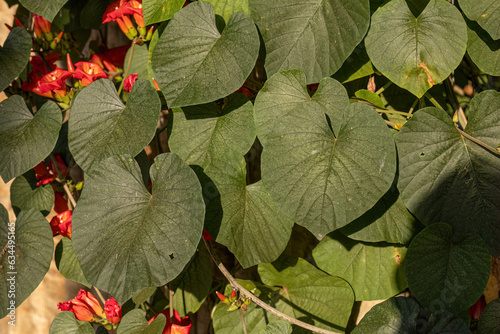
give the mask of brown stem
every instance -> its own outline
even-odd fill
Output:
[[[244,318],[243,311],[240,307],[238,310],[239,311],[240,319],[240,320],[244,334],[247,334],[247,331],[245,322]]]
[[[58,163],[54,155],[52,154],[50,154],[51,159],[54,164],[55,167],[58,174],[58,181],[62,183],[63,183],[63,187],[74,209],[75,205],[76,207],[76,202],[66,182],[64,181],[63,180],[63,176],[61,171],[60,171]]]
[[[249,298],[253,302],[267,311],[293,324],[320,334],[341,334],[339,333],[323,329],[306,323],[289,316],[268,305],[243,287],[242,285],[238,283],[221,262],[214,255],[210,246],[206,241],[204,241],[207,249],[212,259],[215,263],[221,272],[226,278],[234,289],[238,290],[242,294]]]

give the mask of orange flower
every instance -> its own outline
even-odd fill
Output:
[[[66,96],[67,88],[65,82],[66,79],[72,76],[72,73],[61,69],[57,67],[55,70],[45,75],[40,79],[32,90],[35,93],[42,96],[51,98],[55,98],[56,95],[60,97]]]
[[[53,217],[50,223],[53,232],[53,236],[59,234],[70,239],[71,239],[71,235],[72,227],[71,225],[72,221],[72,212],[71,210],[67,210]]]
[[[45,34],[46,37],[49,41],[53,38],[49,38],[52,36],[51,31],[51,22],[50,22],[43,17],[39,15],[35,14],[33,14],[34,20],[34,27],[35,33],[38,38],[43,38],[42,31],[44,35]]]
[[[100,78],[108,78],[107,74],[104,71],[99,65],[94,63],[81,61],[74,65],[76,68],[74,74],[73,72],[73,77],[80,80],[80,84],[83,86],[87,86],[96,80]]]
[[[167,320],[166,324],[162,333],[163,334],[190,334],[191,322],[188,316],[184,317],[181,319],[177,310],[174,310],[174,319],[173,324],[170,319],[169,311],[168,309],[160,312],[166,316]],[[156,315],[148,321],[150,323],[158,316]]]
[[[65,302],[58,304],[58,308],[62,311],[69,311],[75,314],[76,319],[84,321],[94,321],[97,317],[103,318],[103,309],[99,303],[96,297],[91,294],[91,293],[81,289],[75,298]]]
[[[104,308],[107,320],[112,323],[115,324],[119,323],[122,317],[122,309],[114,298],[109,298],[105,303],[105,308]]]

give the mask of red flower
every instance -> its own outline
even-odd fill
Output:
[[[124,81],[123,89],[128,92],[130,92],[135,81],[137,81],[138,74],[136,73],[134,74],[130,74]]]
[[[102,20],[102,24],[107,23],[112,21],[116,21],[117,19],[122,17],[124,15],[129,15],[134,13],[130,11],[130,10],[127,4],[127,0],[116,0],[108,6],[103,15]]]
[[[45,75],[40,79],[32,90],[35,93],[42,96],[53,98],[57,95],[57,96],[62,97],[66,96],[67,88],[65,83],[66,79],[72,76],[72,73],[61,69],[57,67],[55,70]]]
[[[122,309],[114,298],[109,298],[105,303],[105,308],[104,308],[107,320],[112,323],[115,324],[119,323],[122,317]]]
[[[481,315],[486,307],[486,303],[484,295],[481,295],[481,296],[476,303],[471,306],[468,310],[468,312],[472,322],[478,321],[480,319]]]
[[[81,61],[73,65],[76,67],[73,76],[76,79],[80,79],[80,84],[83,86],[87,86],[96,80],[100,78],[108,78],[107,74],[104,71],[99,65],[94,63]]]
[[[56,68],[55,62],[60,58],[60,53],[55,53],[55,52],[45,57],[46,62],[50,65],[50,69],[40,56],[33,56],[30,61],[31,66],[31,71],[27,73],[28,81],[23,82],[21,89],[25,91],[32,91],[36,86],[38,81],[42,79],[42,77],[52,71],[52,68]]]
[[[91,58],[91,62],[95,63],[101,66],[101,68],[105,68],[107,71],[112,72],[118,72],[118,70],[115,65],[108,60],[104,55],[93,54]]]
[[[75,315],[76,319],[84,321],[93,321],[96,315],[101,318],[103,317],[103,310],[97,299],[91,293],[81,289],[75,298],[65,302],[58,304],[58,308],[62,311],[72,311]]]
[[[63,213],[63,212],[68,210],[67,200],[63,197],[64,195],[64,193],[56,192],[54,188],[55,197],[54,206],[54,211],[58,214]]]
[[[35,171],[38,182],[35,184],[38,186],[49,184],[51,182],[55,180],[54,174],[51,173],[46,165],[44,161],[43,161],[33,168]]]
[[[71,224],[72,220],[72,212],[71,210],[67,210],[53,217],[50,223],[53,233],[53,235],[59,234],[70,239],[71,239],[71,234],[72,228]]]
[[[66,177],[68,169],[60,154],[56,153],[58,154],[54,154],[54,156],[57,162],[57,166],[62,175],[62,177]],[[52,159],[51,160],[49,164],[49,169],[54,175],[58,175],[58,172],[56,167]]]
[[[164,314],[167,319],[167,321],[162,334],[190,334],[191,322],[188,316],[184,317],[181,319],[177,310],[174,310],[174,321],[175,322],[171,323],[169,311],[168,309],[161,312],[160,313]],[[148,321],[150,323],[158,316],[156,315]]]
[[[34,22],[34,27],[35,33],[38,38],[43,38],[42,32],[47,35],[51,33],[51,22],[50,22],[43,17],[39,15],[35,14],[33,14]]]
[[[204,229],[203,232],[203,237],[205,241],[214,240],[212,236],[210,235],[206,229]]]
[[[131,0],[128,2],[128,6],[133,13],[134,20],[135,20],[139,28],[144,28],[144,22],[142,6],[142,0],[136,1],[138,0]]]

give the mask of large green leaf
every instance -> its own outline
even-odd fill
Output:
[[[470,57],[480,70],[488,74],[496,76],[500,76],[500,40],[493,40],[490,35],[475,22],[467,20],[466,19],[468,27],[468,36],[467,51]]]
[[[462,334],[469,334],[471,333],[466,324],[457,316],[444,310],[431,314],[428,320],[419,316],[419,306],[413,299],[401,297],[394,297],[374,306],[363,318],[352,333],[355,334],[362,334],[366,333],[375,334],[412,334],[416,333],[433,334],[445,333]]]
[[[367,242],[382,242],[406,244],[410,241],[417,229],[417,224],[414,217],[407,209],[402,200],[397,187],[393,186],[373,207],[360,217],[339,230],[351,239]]]
[[[467,34],[466,25],[459,11],[452,5],[444,0],[431,0],[417,18],[413,14],[408,5],[406,0],[391,0],[380,7],[372,16],[371,26],[365,41],[367,53],[376,68],[393,82],[421,98],[429,88],[445,79],[460,63],[465,53],[467,41]]]
[[[261,330],[260,334],[290,334],[292,333],[292,329],[291,324],[285,321],[276,321],[268,324],[265,329]]]
[[[478,326],[478,334],[494,334],[499,332],[500,326],[500,299],[495,299],[489,303],[484,311],[481,316]]]
[[[74,252],[71,239],[67,238],[62,238],[59,242],[56,247],[54,256],[56,265],[60,273],[66,278],[72,280],[85,286],[89,288],[92,286],[86,279],[82,271],[79,263]]]
[[[215,12],[218,15],[222,16],[226,22],[230,19],[231,15],[237,12],[243,12],[250,15],[249,4],[249,0],[202,0],[210,3],[214,6]]]
[[[140,309],[136,309],[129,312],[123,317],[117,330],[117,334],[162,334],[166,323],[166,318],[163,314],[159,314],[151,324],[149,324],[145,317],[145,312]]]
[[[214,103],[204,105],[174,109],[174,120],[169,144],[172,151],[178,154],[189,164],[200,166],[211,181],[203,186],[205,198],[208,206],[207,213],[207,223],[210,231],[219,243],[225,244],[245,268],[260,262],[272,262],[279,256],[286,246],[292,228],[293,222],[285,217],[271,199],[261,183],[246,186],[246,169],[243,155],[249,150],[255,139],[255,129],[252,104],[241,94],[233,94],[222,109]],[[219,209],[215,214],[211,213],[213,195],[210,191],[213,185],[220,196]]]
[[[12,206],[18,210],[27,210],[32,208],[40,211],[46,216],[51,210],[55,200],[54,191],[50,185],[36,186],[37,180],[35,171],[31,169],[31,170],[16,178],[12,184],[10,189]]]
[[[0,147],[0,156],[3,157],[0,161],[0,175],[6,183],[13,178],[23,174],[46,158],[51,152],[55,146],[57,141],[62,122],[62,117],[61,112],[56,103],[50,101],[45,103],[37,112],[34,116],[28,109],[22,97],[18,95],[14,95],[0,103],[0,141],[2,144]]]
[[[329,76],[336,72],[356,47],[362,40],[369,26],[370,16],[369,0],[294,0],[286,1],[249,0],[251,14],[259,28],[264,41],[266,50],[265,66],[268,77],[280,71],[291,69],[300,69],[305,71],[307,84],[319,82],[321,78]]]
[[[455,313],[466,310],[478,300],[485,288],[490,274],[490,258],[487,246],[477,234],[469,234],[462,238],[455,236],[450,225],[443,223],[435,223],[426,228],[414,238],[409,247],[406,258],[405,269],[409,287],[412,292],[423,306],[432,312],[443,309]]]
[[[301,258],[282,258],[272,264],[259,264],[258,271],[263,283],[269,286],[281,286],[280,296],[287,305],[288,310],[284,313],[292,313],[295,318],[325,329],[336,331],[344,331],[349,318],[354,300],[353,291],[347,282],[338,277],[330,276],[319,270]]]
[[[18,0],[22,5],[31,12],[42,16],[51,22],[59,11],[64,5],[68,0],[53,0],[49,1],[41,0]]]
[[[148,46],[145,44],[141,45],[134,45],[133,54],[129,69],[128,74],[138,74],[138,79],[150,80],[149,72],[147,67],[149,58],[149,53]],[[128,63],[132,48],[129,48],[126,54],[124,64],[128,64]]]
[[[99,29],[102,24],[102,17],[110,2],[109,0],[101,1],[103,0],[89,0],[84,6],[80,14],[80,21],[82,28],[89,29]]]
[[[60,312],[54,319],[50,327],[49,334],[95,334],[94,330],[89,322],[77,320],[73,312]]]
[[[153,51],[152,64],[156,79],[165,97],[170,108],[211,102],[228,95],[241,87],[253,68],[257,59],[260,44],[257,30],[252,20],[248,15],[241,12],[233,14],[221,34],[217,28],[214,9],[212,5],[206,2],[201,1],[189,4],[176,14],[165,29]]]
[[[52,231],[49,224],[40,212],[34,209],[23,211],[17,216],[16,222],[9,223],[7,210],[0,204],[0,244],[2,248],[2,252],[0,255],[0,283],[0,318],[4,317],[17,307],[35,290],[42,280],[49,269],[50,263],[52,259],[53,245]]]
[[[172,284],[175,290],[173,298],[173,306],[179,313],[180,317],[184,317],[190,313],[196,313],[205,300],[212,285],[212,270],[210,257],[204,245],[205,244],[200,244],[195,254],[189,264],[187,265],[182,274],[175,279]]]
[[[379,243],[367,244],[353,241],[338,233],[334,233],[325,237],[313,251],[313,255],[318,267],[331,275],[340,277],[349,282],[354,291],[356,300],[370,300],[385,299],[393,296],[405,289],[408,285],[405,276],[403,263],[406,253],[406,248]]]
[[[0,92],[7,88],[10,84],[23,70],[26,66],[30,57],[30,51],[33,44],[29,34],[23,27],[15,27],[9,34],[2,47],[0,45]]]
[[[69,146],[77,163],[86,171],[91,170],[94,165],[112,155],[125,154],[136,156],[154,137],[161,109],[161,105],[158,95],[149,82],[143,80],[135,81],[126,106],[122,102],[116,91],[114,84],[109,79],[100,79],[83,89],[77,96],[72,106],[68,134]]]
[[[340,83],[330,78],[322,79],[318,89],[312,98],[307,94],[305,74],[297,69],[276,74],[268,80],[257,96],[255,103],[255,114],[258,136],[264,148],[262,156],[262,180],[272,197],[280,206],[282,210],[293,218],[297,224],[304,226],[319,238],[359,217],[376,203],[389,189],[394,180],[396,168],[396,157],[394,143],[390,132],[384,122],[371,107],[360,103],[349,104],[346,92]]]
[[[500,3],[496,0],[460,0],[459,3],[461,8],[465,14],[470,20],[477,21],[478,24],[491,35],[492,38],[496,40],[500,39],[500,26],[498,23],[500,19]]]
[[[139,167],[133,158],[126,156],[111,157],[101,162],[86,180],[85,186],[73,216],[73,225],[72,238],[74,250],[87,280],[96,286],[110,293],[121,303],[143,288],[151,286],[161,286],[177,277],[194,254],[203,229],[204,207],[200,185],[193,171],[175,154],[169,153],[157,156],[150,172],[152,183],[152,195],[148,192],[144,185]]]
[[[170,20],[176,12],[180,10],[185,2],[185,0],[143,0],[143,11],[144,21],[145,25],[148,25],[168,20]]]
[[[424,224],[430,224],[439,221],[448,223],[454,227],[455,233],[464,234],[468,232],[475,232],[480,234],[489,246],[491,254],[497,257],[500,253],[500,184],[500,160],[498,156],[461,135],[448,115],[442,110],[434,108],[425,108],[418,111],[403,127],[396,139],[400,164],[400,177],[398,186],[404,202],[410,211]],[[465,132],[492,147],[499,145],[500,121],[500,93],[487,91],[479,94],[471,100],[469,119]]]

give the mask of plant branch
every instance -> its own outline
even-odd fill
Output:
[[[130,69],[131,63],[133,56],[135,43],[137,38],[134,38],[132,41],[131,45],[130,52],[128,60],[127,65],[123,73],[123,77],[117,93],[118,93],[119,96],[123,88],[124,82],[124,81],[128,75],[128,73]]]
[[[75,205],[76,207],[76,202],[66,182],[64,180],[63,182],[63,177],[62,172],[61,172],[57,161],[53,154],[51,152],[50,156],[53,163],[55,167],[58,174],[58,181],[62,183],[63,184],[63,188],[65,191],[74,209]]]
[[[205,245],[212,259],[215,263],[221,272],[226,278],[234,289],[238,290],[239,292],[247,297],[256,304],[261,307],[265,310],[293,324],[320,334],[341,334],[339,333],[320,328],[306,323],[289,316],[281,312],[267,304],[247,290],[240,284],[236,280],[229,272],[226,268],[220,261],[217,256],[212,250],[208,242],[204,240]]]
[[[476,138],[466,133],[462,130],[457,127],[457,129],[461,135],[472,141],[482,147],[494,154],[498,156],[500,156],[500,152],[496,149],[483,142]]]
[[[99,289],[95,286],[93,286],[95,290],[98,295],[99,299],[100,298],[103,305],[105,304],[105,300],[102,295],[102,294]]]
[[[240,321],[242,326],[243,332],[245,334],[247,334],[247,331],[245,322],[244,318],[243,311],[240,307],[238,310],[239,311]]]
[[[391,114],[396,114],[408,117],[410,117],[413,115],[410,113],[397,111],[393,110],[389,110],[385,109],[375,108],[377,112]]]
[[[392,85],[392,82],[390,81],[388,81],[385,85],[375,92],[375,94],[379,95],[383,92],[390,86]]]
[[[434,97],[432,97],[427,91],[425,94],[425,97],[427,97],[435,107],[440,109],[445,110]]]

